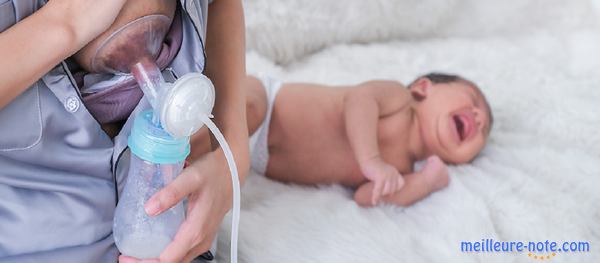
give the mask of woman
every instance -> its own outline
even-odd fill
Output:
[[[126,128],[118,127],[113,135],[96,120],[85,104],[81,94],[81,84],[74,75],[71,56],[107,29],[113,22],[125,4],[134,0],[71,0],[53,1],[33,0],[0,0],[0,122],[0,194],[3,198],[0,207],[0,259],[17,262],[42,260],[46,262],[116,262],[118,254],[112,236],[112,219],[119,192],[124,181],[123,171],[127,171]],[[248,153],[244,95],[240,83],[245,75],[243,14],[240,0],[218,0],[209,5],[207,0],[181,1],[180,18],[182,23],[183,39],[178,53],[167,66],[175,77],[194,71],[203,71],[215,84],[217,94],[214,111],[215,121],[222,130],[232,149],[242,178],[246,175],[248,168]],[[224,215],[231,207],[231,183],[223,151],[215,146],[209,151],[194,146],[199,140],[192,137],[192,153],[189,164],[174,182],[158,193],[145,206],[149,214],[160,213],[185,198],[189,197],[189,208],[186,220],[181,226],[174,240],[159,257],[161,262],[187,262],[209,249]],[[121,257],[120,262],[136,262],[133,258]],[[206,54],[206,64],[203,57],[196,54]]]

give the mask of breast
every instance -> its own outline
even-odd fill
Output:
[[[81,66],[89,72],[102,72],[106,73],[125,72],[129,72],[129,67],[138,61],[142,58],[156,58],[160,50],[160,48],[173,20],[177,4],[176,0],[128,0],[114,22],[107,30],[92,41],[74,55],[74,57]]]

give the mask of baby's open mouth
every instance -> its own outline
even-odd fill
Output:
[[[454,115],[453,118],[459,139],[459,142],[463,142],[470,138],[474,135],[475,128],[474,121],[474,114],[469,110],[467,111],[462,111]]]

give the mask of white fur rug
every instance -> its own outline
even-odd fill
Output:
[[[461,253],[461,241],[478,241],[487,237],[502,241],[585,241],[590,243],[590,253],[560,253],[548,262],[600,262],[600,39],[598,1],[520,0],[495,1],[457,0],[445,1],[423,0],[322,0],[316,1],[284,0],[246,0],[245,5],[248,30],[248,73],[264,72],[288,81],[302,81],[332,84],[349,84],[377,78],[393,79],[408,83],[421,74],[433,71],[458,73],[478,83],[490,101],[495,115],[495,125],[488,146],[472,164],[450,168],[451,180],[449,187],[408,208],[385,206],[368,209],[358,207],[351,199],[351,192],[339,186],[308,187],[282,184],[252,173],[243,189],[239,247],[240,262],[542,262],[528,257],[527,253]],[[230,221],[226,218],[219,239],[219,262],[228,262]]]

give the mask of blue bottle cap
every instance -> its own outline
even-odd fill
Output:
[[[133,154],[146,161],[159,164],[174,164],[183,161],[189,155],[190,151],[189,137],[174,138],[170,135],[161,127],[152,123],[153,112],[149,110],[143,112],[136,116],[130,136],[128,138],[128,146]]]

